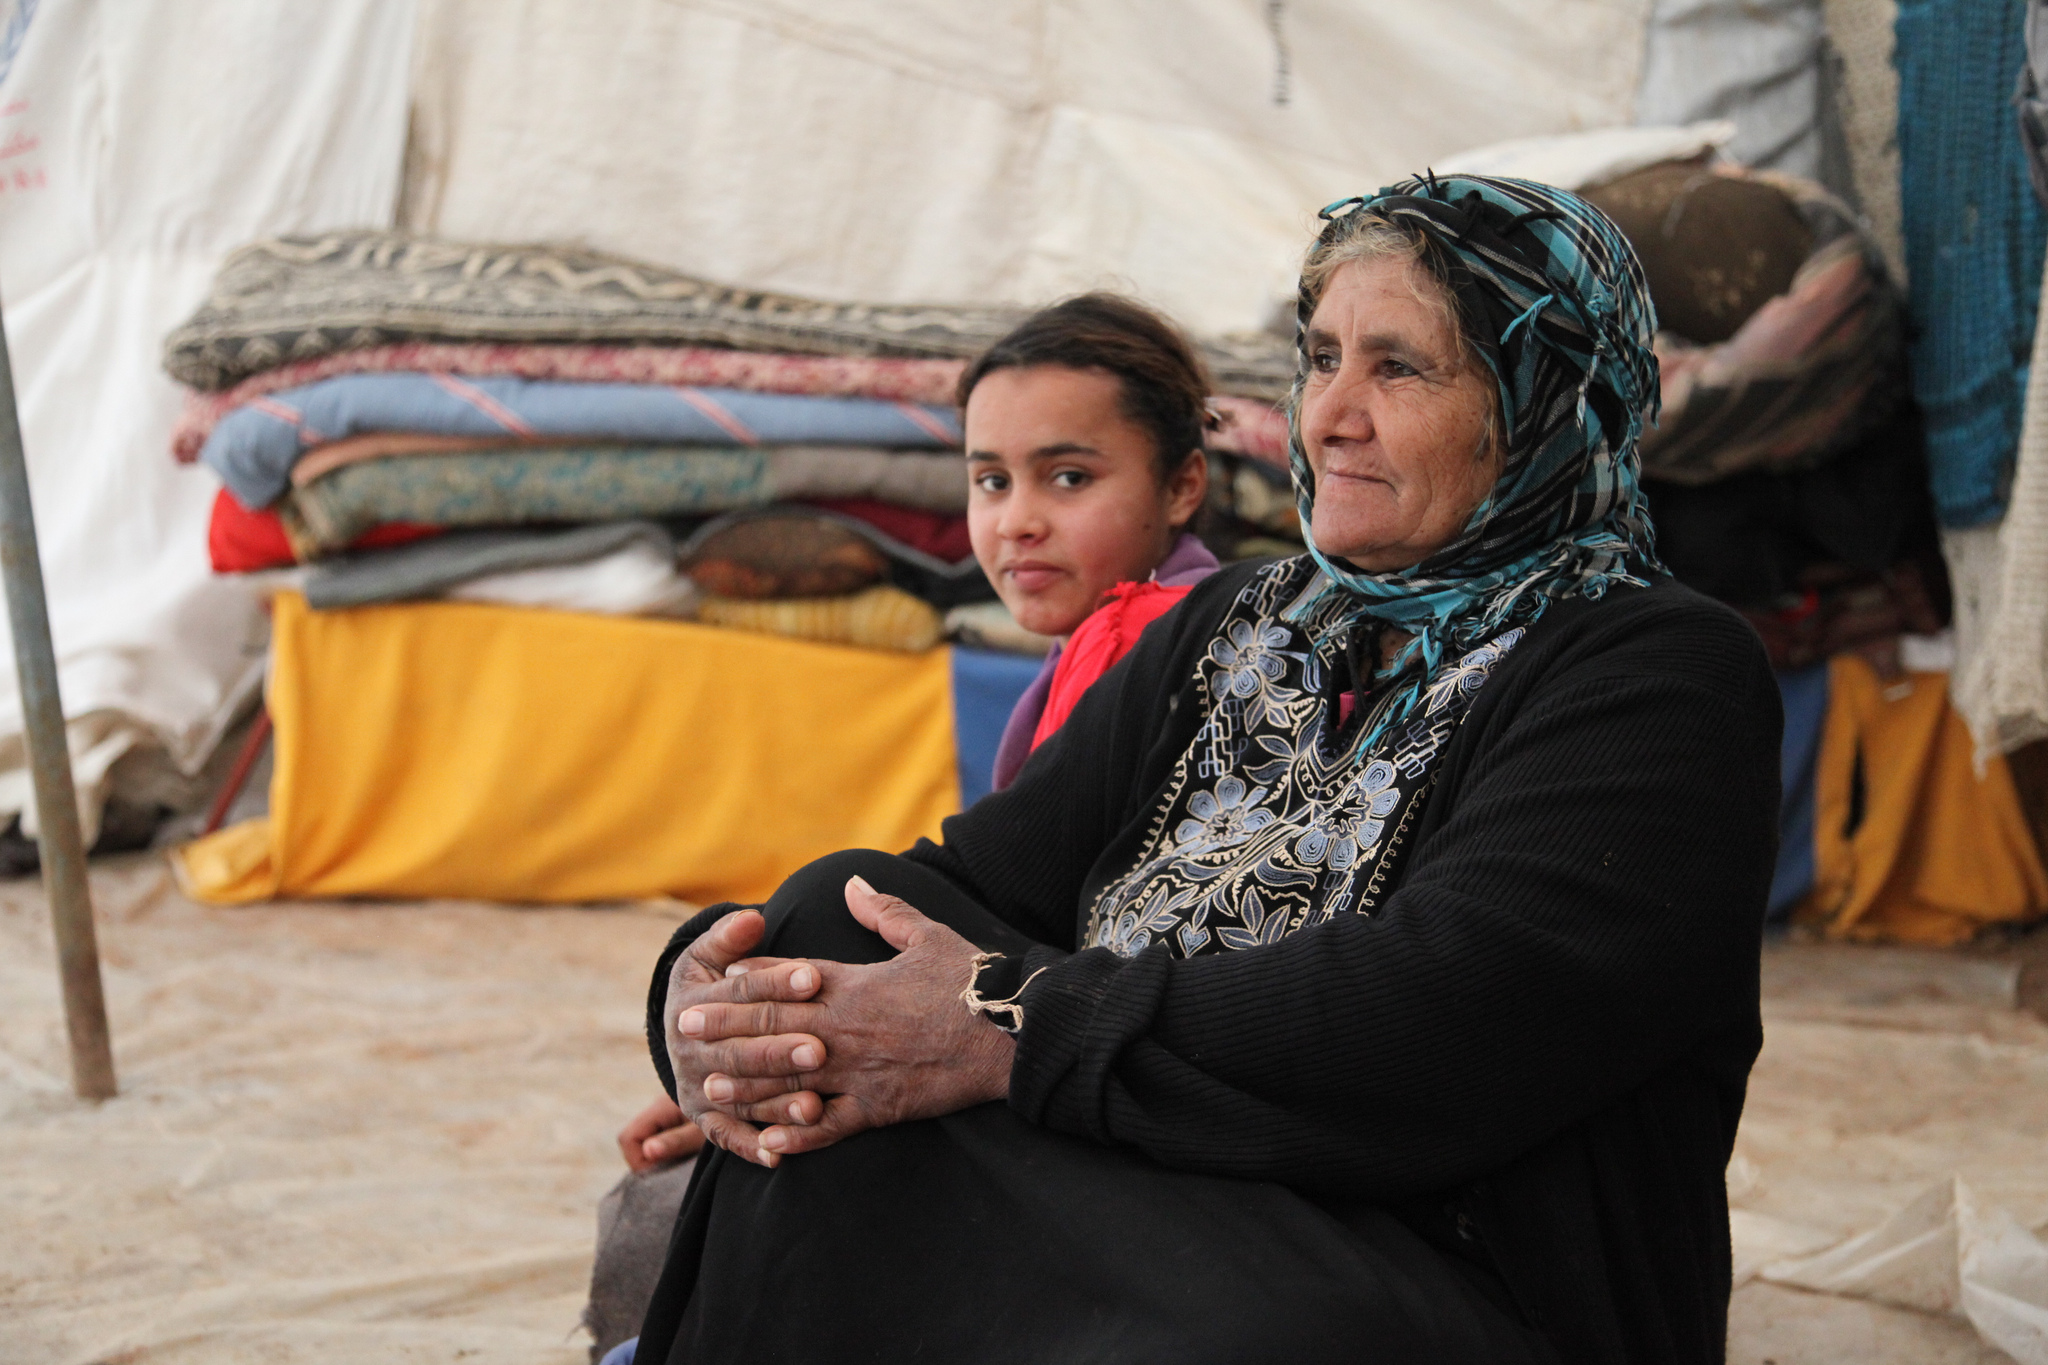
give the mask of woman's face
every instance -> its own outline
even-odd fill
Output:
[[[1485,440],[1493,379],[1464,356],[1446,306],[1424,301],[1443,298],[1441,288],[1417,263],[1397,258],[1346,263],[1333,274],[1306,331],[1308,370],[1300,413],[1301,438],[1316,484],[1310,533],[1324,554],[1344,558],[1368,572],[1383,573],[1413,567],[1456,537],[1498,477],[1499,458]]]
[[[976,384],[963,416],[970,487],[968,518],[972,546],[985,573],[1012,614],[1025,629],[1051,637],[1069,635],[1117,582],[1145,580],[1167,554],[1179,528],[1191,518],[1207,491],[1206,460],[1190,458],[1162,484],[1150,435],[1120,411],[1121,379],[1107,372],[1048,365],[995,370]]]

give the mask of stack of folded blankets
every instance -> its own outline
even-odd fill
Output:
[[[207,464],[223,481],[208,537],[217,572],[304,566],[303,591],[315,610],[453,597],[622,614],[662,615],[844,644],[921,651],[943,638],[946,611],[993,597],[969,550],[954,389],[964,362],[1021,320],[1014,309],[838,304],[715,285],[673,271],[571,247],[465,245],[373,230],[257,242],[227,260],[207,302],[166,341],[166,369],[195,391],[174,435],[175,455]],[[1228,422],[1217,444],[1227,478],[1249,490],[1254,525],[1225,514],[1226,536],[1254,541],[1260,516],[1292,533],[1292,501],[1273,466],[1284,463],[1284,424],[1272,407],[1292,376],[1292,351],[1280,339],[1251,335],[1205,345]]]
[[[195,390],[174,445],[221,477],[209,543],[221,572],[292,568],[305,599],[280,599],[270,700],[279,756],[269,815],[192,846],[181,862],[193,893],[224,901],[282,895],[438,895],[579,901],[658,893],[704,900],[757,898],[809,857],[844,846],[901,846],[983,791],[1004,714],[1037,666],[939,642],[1042,651],[1002,610],[970,553],[955,387],[965,362],[1021,320],[1014,309],[837,304],[738,289],[579,249],[460,245],[382,231],[255,243],[226,261],[209,300],[167,340],[166,367]],[[1944,942],[2048,905],[2048,881],[2002,765],[1980,781],[1940,682],[1904,654],[1948,617],[1917,423],[1906,406],[1898,299],[1851,213],[1815,186],[1730,168],[1671,162],[1588,191],[1638,246],[1662,324],[1663,420],[1643,440],[1643,472],[1666,563],[1758,625],[1788,700],[1784,852],[1772,900],[1843,932]],[[1216,384],[1210,503],[1197,529],[1224,560],[1297,553],[1302,544],[1278,410],[1295,368],[1288,340],[1258,333],[1202,346]],[[436,598],[558,608],[521,614],[436,606],[340,611]],[[680,617],[750,635],[602,618]],[[764,634],[861,647],[823,656]],[[1969,872],[1970,905],[1949,904]]]
[[[220,572],[280,571],[267,695],[275,763],[267,811],[185,847],[175,863],[191,894],[222,903],[286,896],[456,897],[575,902],[670,894],[701,902],[762,898],[797,866],[837,847],[902,847],[984,791],[1005,717],[1039,662],[955,644],[1043,651],[1002,609],[970,552],[955,387],[966,362],[1022,319],[1017,310],[828,303],[710,284],[672,271],[568,247],[465,245],[360,230],[253,244],[226,261],[207,302],[167,340],[166,367],[195,391],[176,433],[176,453],[221,477],[209,541]],[[1292,347],[1273,336],[1206,344],[1225,424],[1213,458],[1283,535],[1295,529],[1290,497],[1274,501],[1286,425],[1272,406],[1292,380]],[[1220,495],[1216,524],[1231,544],[1282,545]],[[484,610],[476,601],[553,610]]]

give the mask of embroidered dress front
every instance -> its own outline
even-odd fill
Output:
[[[1508,628],[1438,671],[1416,710],[1368,746],[1377,717],[1369,714],[1345,728],[1325,685],[1337,661],[1321,618],[1346,609],[1336,594],[1315,600],[1324,578],[1312,560],[1301,557],[1274,564],[1245,587],[1198,667],[1206,717],[1165,788],[1135,867],[1103,889],[1092,908],[1085,943],[1131,957],[1162,941],[1177,957],[1260,946],[1343,913],[1372,913],[1431,782],[1434,762],[1493,669],[1524,635],[1523,627]]]

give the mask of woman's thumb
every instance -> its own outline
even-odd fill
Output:
[[[879,893],[863,878],[855,875],[846,883],[846,899],[850,911],[859,923],[877,933],[897,951],[904,951],[915,944],[928,920],[900,898]]]

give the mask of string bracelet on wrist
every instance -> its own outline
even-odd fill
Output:
[[[1021,1032],[1024,1022],[1024,1008],[1020,1002],[1025,989],[1048,968],[1042,967],[1031,973],[1007,998],[995,1000],[986,999],[977,987],[983,970],[993,963],[1007,960],[1002,953],[978,952],[971,962],[967,983],[958,996],[970,1013],[981,1016],[1006,1033],[1014,1036]]]

